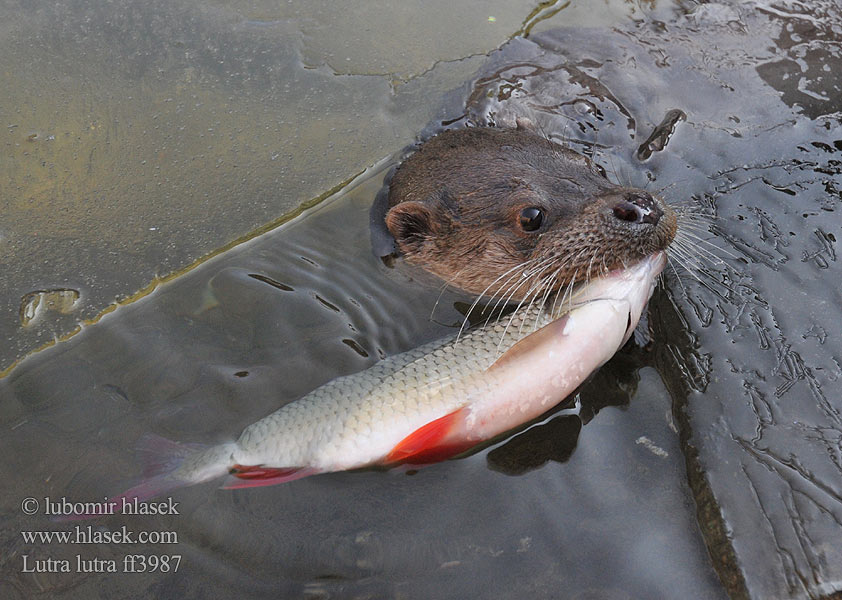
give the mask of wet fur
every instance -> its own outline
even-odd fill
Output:
[[[446,131],[428,140],[395,171],[389,187],[386,224],[405,258],[469,293],[503,297],[516,301],[564,289],[574,283],[629,265],[656,251],[665,249],[675,237],[677,221],[673,210],[643,190],[613,185],[589,159],[549,140],[519,123],[517,129],[474,128]],[[614,215],[618,204],[635,197],[646,198],[662,216],[656,225],[624,222]],[[525,232],[519,225],[520,212],[528,206],[542,209],[545,218],[538,232]]]

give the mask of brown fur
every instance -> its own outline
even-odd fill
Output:
[[[512,299],[523,298],[531,284],[513,287],[521,276],[517,265],[552,258],[536,277],[546,277],[557,271],[554,289],[633,263],[656,251],[665,249],[676,235],[676,214],[660,200],[641,190],[617,186],[609,182],[587,158],[520,126],[516,129],[470,128],[443,132],[426,142],[397,169],[390,182],[386,223],[405,258],[466,291],[477,294],[513,293]],[[542,210],[543,220],[538,231],[525,231],[520,222],[522,210],[533,207]],[[514,276],[494,281],[511,269]]]

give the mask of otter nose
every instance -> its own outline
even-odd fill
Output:
[[[634,223],[638,223],[657,224],[663,214],[654,197],[650,193],[639,191],[626,192],[621,199],[617,202],[613,208],[613,213],[615,217],[623,221]]]

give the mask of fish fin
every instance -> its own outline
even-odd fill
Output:
[[[463,440],[447,440],[448,436],[459,422],[463,420],[467,414],[467,408],[461,408],[455,411],[428,423],[407,436],[392,449],[383,461],[385,464],[402,463],[423,464],[441,461],[461,453],[474,445]]]
[[[548,338],[552,338],[564,335],[564,330],[568,322],[569,314],[568,314],[548,324],[523,338],[512,346],[490,366],[486,370],[490,372],[505,366],[513,362],[523,355],[532,351],[532,349],[543,344]]]
[[[136,502],[143,502],[177,488],[189,485],[189,482],[180,481],[166,475],[162,475],[144,480],[120,494],[109,498],[105,502],[91,503],[91,505],[103,509],[98,511],[71,514],[55,517],[51,520],[57,522],[88,520],[108,515],[122,513],[124,506]]]
[[[194,454],[199,451],[205,450],[209,446],[202,444],[177,442],[152,433],[142,435],[135,446],[136,456],[142,467],[142,478],[151,479],[176,469],[186,457]]]
[[[265,467],[261,465],[245,466],[236,464],[231,468],[230,473],[233,477],[228,479],[222,489],[236,489],[274,485],[291,481],[319,473],[318,469],[301,467],[281,468]]]
[[[109,498],[103,503],[91,503],[92,506],[101,506],[102,511],[60,516],[52,520],[59,521],[70,521],[85,520],[122,512],[124,505],[135,502],[142,502],[161,495],[171,490],[199,483],[226,474],[229,464],[226,459],[230,454],[229,444],[210,446],[199,444],[180,443],[152,434],[145,434],[138,442],[136,447],[137,455],[142,464],[143,477],[139,483],[118,495]],[[188,457],[198,465],[189,476],[176,472]]]

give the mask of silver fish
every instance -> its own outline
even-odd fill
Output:
[[[533,419],[564,399],[624,344],[636,326],[666,261],[665,252],[658,252],[636,264],[586,283],[554,310],[547,305],[525,307],[494,324],[471,330],[459,338],[452,336],[388,358],[359,373],[337,378],[247,427],[236,441],[209,447],[175,443],[158,437],[147,438],[146,444],[157,457],[158,473],[111,500],[117,505],[121,500],[147,499],[179,486],[191,485],[230,474],[234,476],[225,488],[237,488],[281,483],[309,475],[368,466],[435,462],[459,453]]]

